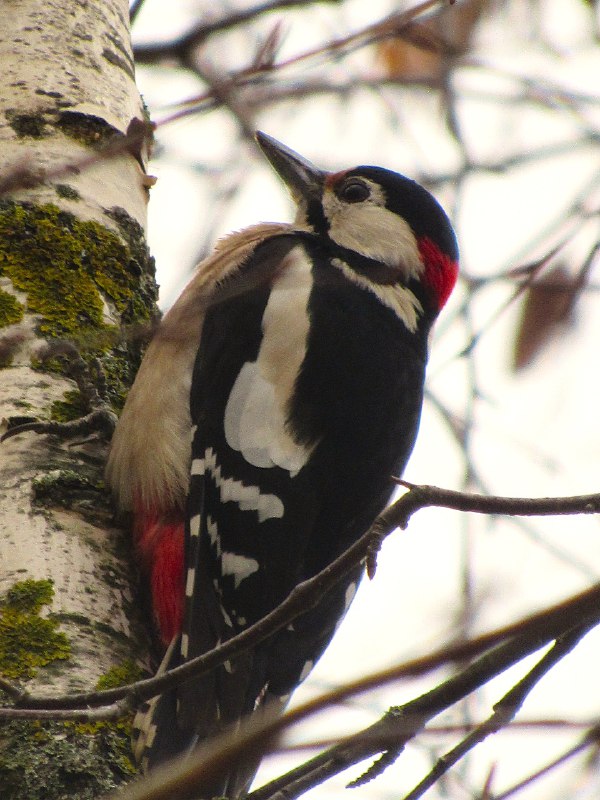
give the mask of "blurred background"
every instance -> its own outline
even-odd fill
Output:
[[[379,0],[277,1],[143,0],[132,7],[138,85],[157,127],[148,233],[161,287],[161,306],[165,311],[220,235],[258,221],[291,219],[291,201],[253,142],[253,130],[265,130],[323,168],[335,171],[361,164],[378,164],[413,177],[434,193],[454,221],[461,250],[461,277],[438,322],[432,347],[420,437],[404,478],[464,491],[531,497],[593,493],[600,490],[600,257],[600,50],[598,6],[582,0],[458,0],[453,5]],[[414,516],[407,530],[385,540],[374,581],[365,580],[332,646],[294,699],[295,704],[347,681],[501,625],[567,597],[597,581],[600,570],[600,524],[596,516],[502,519],[428,508]],[[535,798],[599,798],[600,768],[593,745],[516,792],[512,787],[577,744],[599,717],[600,634],[594,630],[533,689],[513,726],[481,744],[428,791],[427,798]],[[488,717],[492,706],[535,662],[527,660],[436,719],[377,780],[351,791],[360,799],[398,800],[406,795],[471,725]],[[416,697],[452,671],[451,667],[416,681],[403,681],[361,697],[290,732],[281,753],[266,760],[258,782],[275,777],[315,752],[295,746],[332,740],[370,725],[388,708]],[[345,784],[362,773],[356,766],[307,793],[311,800],[340,798]]]

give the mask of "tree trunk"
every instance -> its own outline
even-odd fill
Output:
[[[137,348],[121,336],[121,325],[152,318],[156,289],[144,235],[148,180],[144,170],[143,147],[123,138],[144,115],[135,84],[129,38],[127,0],[82,3],[75,0],[22,0],[3,3],[0,43],[0,414],[4,430],[32,421],[68,421],[99,407],[118,409],[131,378]],[[102,481],[106,435],[87,430],[76,439],[27,431],[9,437],[0,447],[0,675],[34,693],[53,694],[93,689],[135,677],[146,644],[135,611],[130,554],[126,535],[115,527]],[[0,726],[0,796],[5,800],[95,797],[123,781],[133,770],[129,755],[127,723],[82,725],[71,722],[28,723],[11,721]]]

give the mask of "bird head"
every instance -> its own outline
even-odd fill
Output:
[[[267,158],[289,189],[297,206],[296,224],[326,238],[335,256],[364,279],[380,285],[421,286],[424,300],[435,315],[442,308],[454,287],[458,271],[458,248],[451,224],[445,212],[433,196],[418,183],[400,174],[380,167],[362,166],[334,173],[321,170],[291,149],[264,133],[257,132],[256,139]]]

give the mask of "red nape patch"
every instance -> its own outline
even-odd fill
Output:
[[[179,517],[143,512],[135,517],[134,535],[136,546],[141,558],[144,576],[150,585],[153,613],[162,642],[166,645],[181,631],[184,609],[184,521]]]
[[[424,237],[418,240],[419,252],[425,266],[424,282],[430,289],[439,310],[444,306],[455,285],[458,274],[458,262],[445,253],[428,237]]]

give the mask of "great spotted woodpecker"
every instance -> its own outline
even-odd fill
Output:
[[[126,404],[113,441],[106,475],[122,509],[133,511],[135,544],[149,586],[156,627],[167,650],[163,670],[207,651],[252,624],[282,602],[297,583],[319,572],[362,534],[388,502],[393,488],[392,476],[401,474],[413,447],[419,424],[430,328],[456,282],[458,253],[454,234],[445,212],[424,188],[402,175],[371,165],[327,174],[272,138],[258,132],[257,143],[290,190],[298,208],[294,224],[259,224],[221,240],[164,318],[146,354]],[[357,568],[316,606],[248,653],[158,698],[145,711],[136,750],[146,768],[180,752],[260,708],[282,708],[326,648],[353,597],[362,573]],[[235,798],[245,793],[257,764],[232,764],[228,779],[203,791]]]

